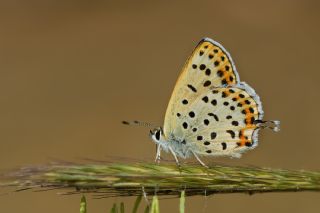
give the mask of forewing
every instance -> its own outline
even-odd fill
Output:
[[[196,101],[201,94],[205,94],[214,87],[223,87],[232,86],[240,82],[239,77],[231,57],[229,53],[218,43],[210,39],[206,38],[201,40],[187,61],[178,79],[170,99],[165,117],[164,126],[164,135],[171,135],[173,134],[177,137],[182,137],[184,134],[181,127],[181,120],[178,113],[183,111]]]

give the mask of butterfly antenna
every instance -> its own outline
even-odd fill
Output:
[[[122,124],[133,126],[137,126],[150,127],[154,128],[158,126],[156,125],[151,123],[140,121],[135,120],[133,121],[122,121]]]
[[[257,120],[253,123],[257,124],[257,126],[264,129],[264,128],[268,128],[274,131],[275,132],[279,132],[280,130],[280,121],[276,120],[269,120],[267,121]]]

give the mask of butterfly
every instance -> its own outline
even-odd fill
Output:
[[[159,162],[161,150],[172,153],[178,165],[179,165],[178,157],[183,158],[187,158],[193,156],[199,161],[201,165],[206,166],[199,156],[220,156],[241,157],[241,154],[258,146],[258,133],[261,128],[269,128],[279,132],[280,121],[262,121],[264,114],[259,96],[256,93],[254,89],[244,82],[241,82],[234,63],[230,55],[222,45],[215,41],[209,38],[204,38],[198,44],[185,64],[173,90],[166,112],[163,126],[150,130],[150,136],[157,146],[156,161]],[[135,121],[136,124],[140,123]]]

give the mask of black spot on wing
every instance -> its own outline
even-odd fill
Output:
[[[186,86],[194,92],[197,92],[196,88],[192,85],[190,84],[189,84]]]
[[[213,113],[208,113],[209,116],[213,116],[216,121],[219,121],[219,119],[217,115]]]
[[[221,145],[222,145],[222,149],[225,150],[227,148],[227,144],[224,142],[222,142]]]
[[[227,80],[225,79],[224,78],[221,82],[222,86],[223,85],[227,84]]]
[[[190,117],[193,118],[195,117],[195,113],[192,111],[190,111],[189,114]]]
[[[246,141],[245,146],[250,147],[254,144],[251,144],[253,143],[247,142]]]
[[[239,122],[237,121],[232,121],[232,125],[237,126],[239,125]]]
[[[203,86],[206,87],[210,86],[211,85],[211,81],[208,80],[204,82]]]
[[[184,129],[187,129],[188,127],[188,125],[185,121],[182,125]]]
[[[230,134],[232,138],[235,138],[235,132],[231,130],[226,130],[226,132]]]
[[[205,96],[201,99],[206,103],[208,103],[209,100],[207,96]]]
[[[212,140],[216,138],[217,134],[216,132],[211,132],[211,134],[210,135]]]
[[[228,96],[226,92],[222,92],[221,97],[224,98]]]
[[[207,67],[206,66],[205,64],[201,64],[199,68],[201,69],[199,70],[203,70]]]
[[[223,72],[220,70],[218,70],[217,73],[218,76],[221,77],[223,76]]]
[[[226,116],[226,119],[231,119],[232,117],[233,116],[230,115]]]
[[[244,120],[244,123],[247,124],[254,124],[255,120],[254,116],[253,118],[252,116],[249,121],[246,117]]]
[[[211,102],[212,105],[215,106],[217,105],[217,100],[213,99]]]
[[[200,141],[203,139],[203,136],[197,136],[197,140]]]

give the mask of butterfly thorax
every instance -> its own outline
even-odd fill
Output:
[[[186,158],[190,156],[191,154],[190,149],[191,148],[187,146],[185,139],[175,137],[173,134],[166,135],[163,133],[163,129],[160,127],[153,130],[150,130],[150,136],[155,143],[160,146],[164,151],[169,152],[170,147],[179,157]]]

